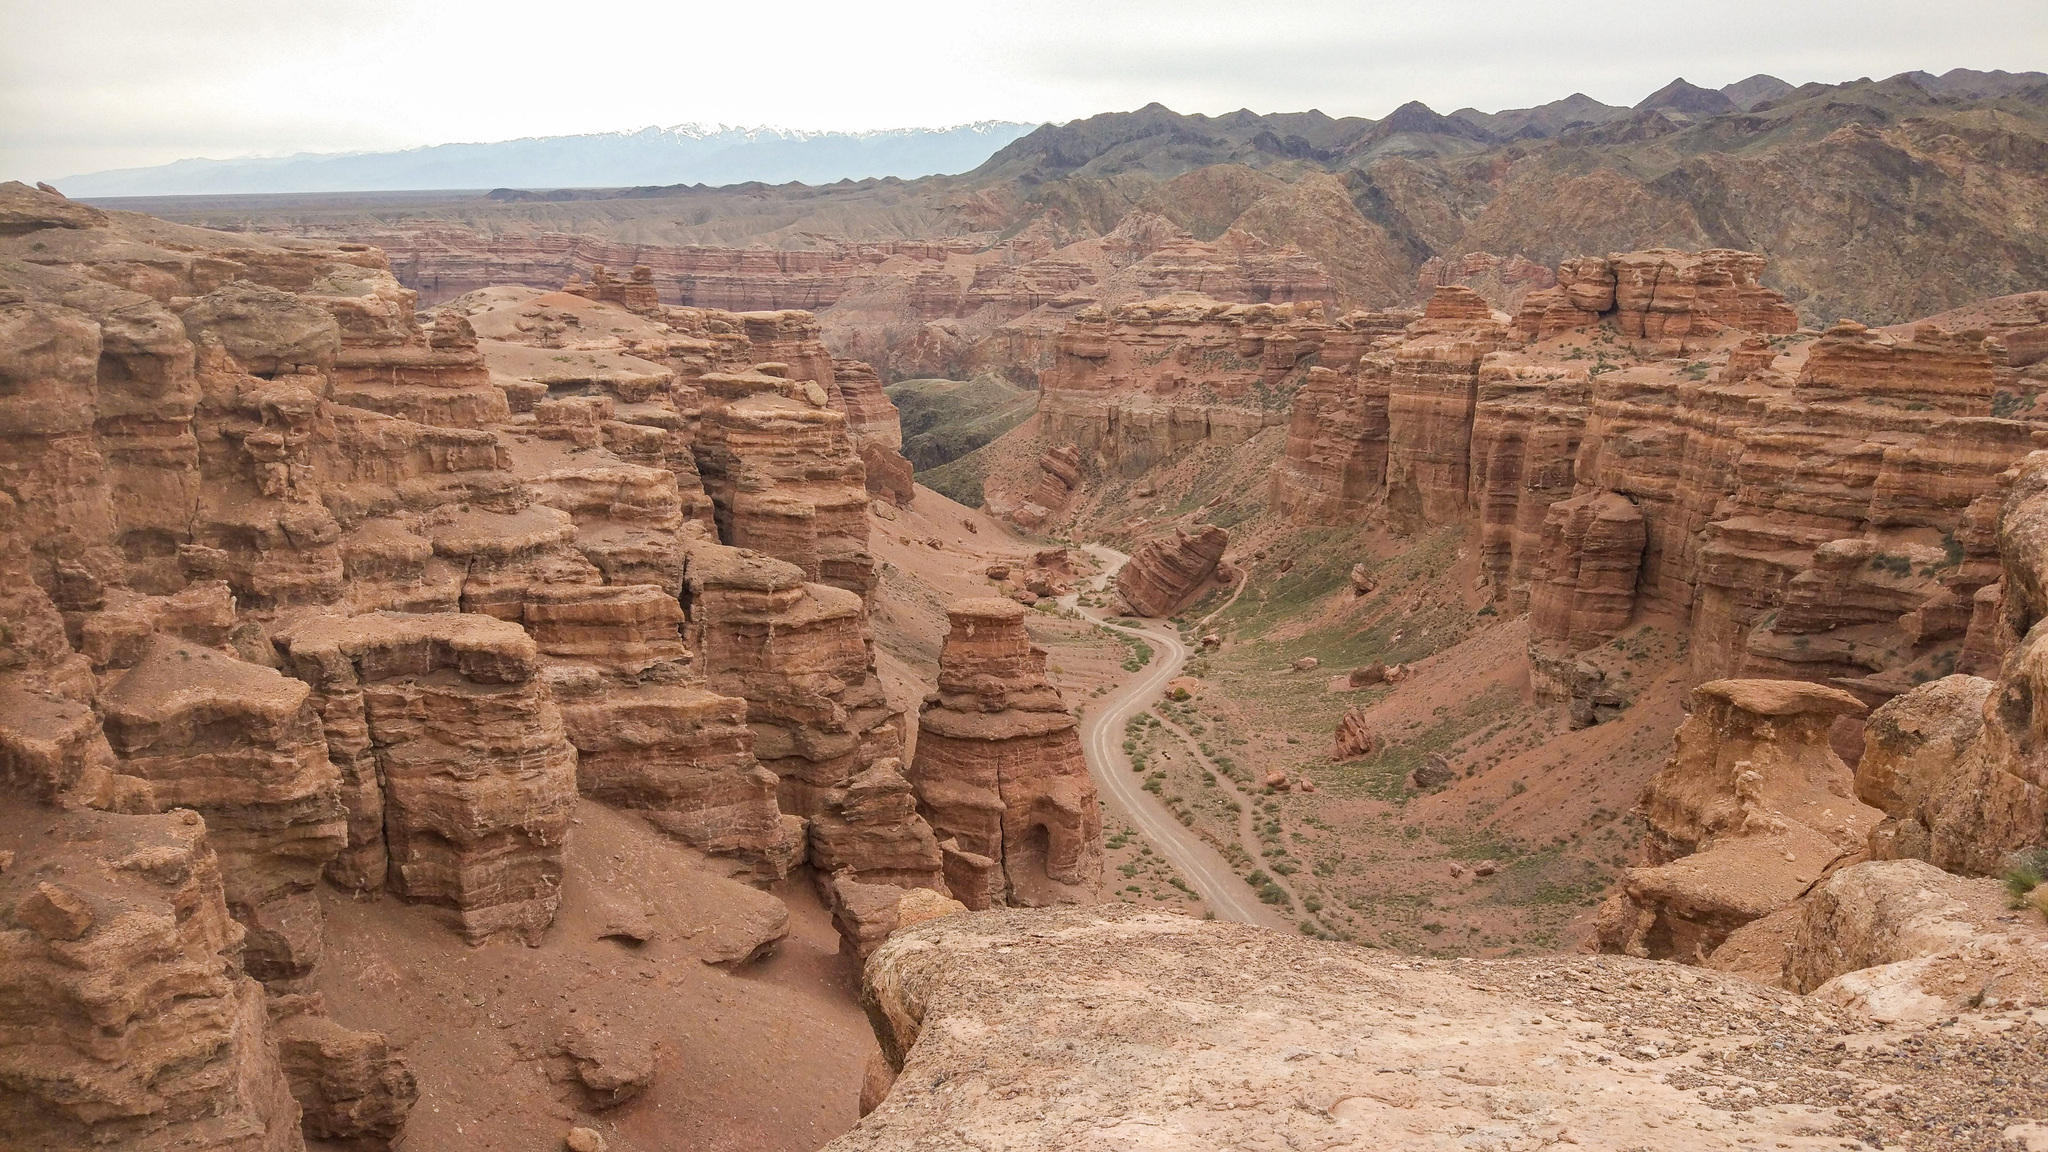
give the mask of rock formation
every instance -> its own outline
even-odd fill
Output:
[[[312,685],[330,750],[343,758],[343,790],[349,810],[349,848],[328,874],[347,886],[372,890],[387,886],[409,899],[449,907],[463,935],[475,941],[500,932],[533,938],[553,920],[561,874],[561,851],[576,790],[576,751],[568,740],[559,710],[540,679],[539,648],[521,627],[478,614],[379,614],[311,617],[278,632],[287,670]]]
[[[833,359],[831,397],[834,408],[847,416],[848,428],[865,467],[868,492],[902,507],[909,507],[915,494],[911,463],[902,456],[903,440],[900,416],[873,367],[859,360]]]
[[[1869,1130],[1868,1110],[1824,1094],[1839,1083],[1838,1037],[1862,1025],[1842,1008],[1724,974],[1618,957],[1551,957],[1515,960],[1419,960],[1218,921],[1121,908],[1020,911],[943,918],[895,934],[865,966],[862,997],[896,1079],[875,1110],[827,1149],[843,1152],[970,1138],[1011,1147],[1085,1146],[1092,1141],[1147,1141],[1174,1146],[1416,1146],[1483,1139],[1535,1144],[1566,1132],[1584,1146],[1736,1149],[1754,1141],[1815,1142],[1842,1123]],[[1876,1088],[1935,1104],[1921,1093],[2010,1093],[2010,1066],[1972,1064],[1959,1045],[1923,1077],[1902,1059],[1859,1066]],[[1771,1041],[1766,1059],[1727,1058],[1729,1049]],[[984,1095],[953,1086],[976,1075],[1004,1087]],[[1885,1140],[1932,1118],[1918,1114],[1886,1129]],[[1943,1127],[1968,1118],[1968,1105],[1941,1113]],[[1734,1111],[1726,1102],[1761,1099],[1785,1100]]]
[[[1115,587],[1136,615],[1152,617],[1172,616],[1194,598],[1215,575],[1229,539],[1228,531],[1209,524],[1193,535],[1177,528],[1172,539],[1153,540],[1137,550],[1116,575]]]
[[[945,879],[953,895],[973,910],[1006,904],[1033,906],[1094,901],[1102,879],[1102,829],[1095,788],[1083,758],[1076,721],[1046,675],[1045,652],[1031,644],[1024,627],[1025,609],[1005,598],[959,600],[948,608],[950,627],[941,655],[938,690],[924,701],[911,774],[920,808],[944,850]]]
[[[1892,700],[1873,714],[1867,728],[1866,754],[1857,766],[1856,785],[1859,797],[1883,810],[1886,818],[1870,838],[1873,857],[1920,859],[1946,869],[1981,875],[2000,874],[2012,852],[2048,844],[2048,781],[2033,751],[2038,722],[2037,621],[2048,612],[2048,531],[2048,452],[2029,455],[2008,474],[1995,530],[2002,567],[1990,618],[1972,621],[1973,634],[1989,633],[1979,644],[2000,656],[1995,681],[1960,674],[1932,681]]]
[[[21,1149],[181,1147],[229,1152],[295,1152],[303,1148],[295,1102],[267,1027],[263,989],[239,964],[243,930],[227,911],[220,868],[200,815],[192,810],[151,816],[75,810],[64,815],[65,836],[44,835],[55,814],[0,797],[0,846],[10,861],[0,873],[0,904],[10,911],[0,935],[0,1002],[6,1006],[0,1032],[0,1132]]]
[[[1846,692],[1797,681],[1723,680],[1695,689],[1692,714],[1680,728],[1672,757],[1646,790],[1641,807],[1649,825],[1644,845],[1649,865],[1631,869],[1621,889],[1601,911],[1598,935],[1603,950],[1697,963],[1706,960],[1735,930],[1791,904],[1820,878],[1858,854],[1881,814],[1854,799],[1852,773],[1829,746],[1828,729],[1837,716],[1858,716],[1864,707]]]
[[[1355,706],[1346,711],[1335,730],[1332,759],[1340,762],[1377,754],[1386,747],[1386,740],[1372,727],[1363,710]]]
[[[1784,987],[1863,1012],[1882,1022],[1929,1021],[1971,1008],[2032,1006],[2048,1000],[2048,928],[2036,916],[2016,917],[2000,912],[2010,901],[1997,881],[1957,877],[1918,860],[1869,861],[1840,870],[1816,886],[1801,908],[1780,976]]]
[[[1997,580],[1992,534],[1998,474],[2032,447],[2033,417],[1997,418],[1992,409],[2026,411],[2020,372],[2034,371],[2034,311],[2005,305],[1882,332],[1844,321],[1817,340],[1783,339],[1796,323],[1784,300],[1757,283],[1760,257],[1726,250],[1652,251],[1564,261],[1555,287],[1529,293],[1512,333],[1503,330],[1474,292],[1455,284],[1440,288],[1424,318],[1347,365],[1325,362],[1304,380],[1268,498],[1295,522],[1341,524],[1384,516],[1397,528],[1476,522],[1483,578],[1497,604],[1532,611],[1531,648],[1539,693],[1567,703],[1580,724],[1608,717],[1629,703],[1595,652],[1643,611],[1690,617],[1692,675],[1701,681],[1730,676],[1786,676],[1842,685],[1873,705],[1958,666],[1979,592]],[[1986,340],[1995,313],[2008,337]],[[1980,627],[1971,660],[1987,659]]]
[[[1203,295],[1179,294],[1108,308],[1090,307],[1076,313],[1059,334],[1052,363],[1041,375],[1040,432],[1063,454],[1070,443],[1078,454],[1073,460],[1051,460],[1018,490],[991,493],[990,506],[999,510],[1024,509],[1027,516],[1058,509],[1079,481],[1079,459],[1094,458],[1115,475],[1135,476],[1194,447],[1233,447],[1286,420],[1288,397],[1316,378],[1316,363],[1350,366],[1376,337],[1398,329],[1413,313],[1350,313],[1332,322],[1320,306],[1309,304],[1235,304]]]
[[[859,597],[845,589],[809,582],[795,565],[746,550],[702,542],[691,549],[686,578],[691,646],[702,655],[712,689],[745,699],[757,760],[777,775],[782,811],[807,818],[822,812],[827,794],[844,788],[877,762],[901,755],[904,744],[901,715],[887,703],[874,669],[874,656]]]
[[[734,546],[753,549],[797,565],[807,577],[866,596],[874,586],[873,560],[867,549],[867,494],[864,467],[846,429],[846,416],[830,409],[828,392],[813,381],[792,380],[758,370],[699,378],[706,400],[696,446],[699,467],[717,510],[720,537]]]
[[[17,1052],[35,1068],[2,1127],[60,1147],[87,1142],[257,1149],[298,1147],[299,1134],[375,1147],[399,1138],[415,1087],[386,1038],[330,1018],[310,985],[324,949],[317,883],[392,894],[436,908],[467,938],[540,936],[554,919],[578,786],[763,880],[807,858],[806,817],[818,816],[827,863],[848,875],[943,886],[941,853],[900,774],[902,718],[881,696],[860,596],[761,555],[741,559],[769,574],[719,579],[717,529],[738,524],[812,563],[816,576],[866,591],[865,480],[845,407],[878,444],[890,433],[872,395],[839,393],[813,322],[800,314],[743,316],[651,307],[644,276],[574,294],[495,289],[424,318],[375,250],[259,241],[85,209],[44,190],[0,185],[0,465],[0,773],[9,830],[62,831],[83,878],[7,901],[71,954],[103,924],[134,957],[77,953],[61,977],[31,943],[0,978],[0,996],[35,1005]],[[715,465],[721,507],[699,478],[699,451]],[[173,823],[191,843],[156,845]]]
[[[1727,249],[1709,249],[1695,254],[1667,248],[1570,260],[1558,266],[1555,286],[1529,293],[1516,311],[1515,326],[1525,339],[1538,340],[1609,317],[1623,335],[1658,340],[1680,340],[1726,328],[1765,333],[1791,333],[1799,326],[1797,315],[1781,294],[1758,283],[1766,260],[1757,254]]]
[[[242,960],[249,973],[268,982],[307,976],[322,954],[321,913],[313,888],[323,865],[343,849],[349,836],[340,774],[330,760],[321,722],[307,684],[212,649],[158,635],[133,666],[119,676],[100,698],[108,740],[123,774],[147,781],[157,806],[195,810],[205,818],[229,910],[247,931]]]

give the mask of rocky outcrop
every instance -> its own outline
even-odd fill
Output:
[[[11,1147],[51,1150],[88,1147],[205,1149],[223,1152],[295,1152],[303,1148],[299,1114],[266,1021],[264,991],[239,964],[244,930],[229,914],[218,863],[201,816],[193,810],[149,816],[76,810],[62,815],[65,836],[44,835],[57,814],[0,797],[0,848],[11,860],[0,873],[0,906],[8,910],[0,935],[0,1127]]]
[[[1540,557],[1529,571],[1528,602],[1531,634],[1543,638],[1532,646],[1532,661],[1540,671],[1552,660],[1569,660],[1572,654],[1618,636],[1631,619],[1646,533],[1642,514],[1634,503],[1612,492],[1592,492],[1551,504],[1544,517]],[[1537,690],[1555,699],[1569,698],[1571,693],[1552,683]]]
[[[279,1058],[301,1110],[303,1132],[316,1139],[346,1141],[358,1147],[386,1148],[398,1139],[418,1095],[418,1085],[409,1067],[395,1055],[384,1034],[347,1028],[328,1016],[321,996],[314,994],[272,997],[271,1006],[272,1029],[277,1039]]]
[[[105,731],[122,773],[146,781],[157,806],[196,810],[206,819],[229,910],[247,931],[242,961],[250,974],[265,981],[297,979],[310,973],[322,953],[322,917],[314,887],[322,868],[347,845],[347,814],[342,803],[342,777],[330,760],[320,718],[306,683],[208,648],[158,635],[141,658],[101,695]]]
[[[1837,717],[1859,715],[1864,707],[1846,692],[1796,681],[1722,680],[1695,689],[1692,714],[1679,729],[1673,755],[1644,792],[1641,808],[1648,824],[1644,845],[1648,865],[1631,869],[1621,888],[1599,912],[1597,934],[1601,950],[1697,963],[1704,961],[1736,930],[1788,905],[1834,869],[1858,857],[1880,813],[1854,799],[1851,772],[1829,745],[1828,730]]]
[[[1101,818],[1094,785],[1082,754],[1076,720],[1047,677],[1045,652],[1031,644],[1024,626],[1025,609],[1010,599],[976,598],[956,602],[947,609],[950,628],[941,656],[937,691],[924,701],[911,773],[920,809],[946,850],[945,875],[953,895],[974,910],[1002,904],[1033,906],[1094,901],[1100,888],[1103,852]]]
[[[830,408],[827,390],[814,381],[796,380],[756,370],[739,373],[706,375],[698,380],[706,399],[695,447],[699,468],[717,511],[720,538],[733,546],[756,550],[796,565],[809,578],[866,596],[874,588],[874,561],[868,550],[867,494],[864,466],[846,430],[846,417]]]
[[[1467,513],[1474,413],[1482,358],[1507,344],[1507,330],[1478,295],[1462,285],[1438,287],[1421,319],[1408,328],[1408,338],[1392,350],[1387,374],[1388,441],[1385,504],[1400,522],[1413,526],[1457,519]]]
[[[1515,327],[1525,340],[1538,340],[1609,318],[1623,335],[1658,340],[1675,340],[1708,335],[1724,327],[1764,333],[1791,333],[1799,326],[1797,314],[1779,293],[1758,283],[1766,258],[1753,253],[1724,249],[1687,252],[1671,249],[1654,249],[1564,261],[1558,268],[1555,286],[1526,294],[1516,312]]]
[[[1418,1146],[1484,1139],[1536,1145],[1562,1131],[1587,1147],[1672,1146],[1731,1150],[1753,1140],[1812,1141],[1811,1131],[1847,1122],[1850,1107],[1813,1090],[1792,1105],[1733,1111],[1724,1103],[1805,1083],[1837,1084],[1831,1045],[1856,1019],[1830,1005],[1719,973],[1608,956],[1464,961],[1419,960],[1235,924],[1127,908],[1020,911],[948,917],[898,932],[867,961],[862,994],[884,1055],[898,1074],[878,1108],[827,1148],[837,1152],[943,1143],[963,1129],[989,1145],[1034,1148],[1145,1140],[1165,1146]],[[1997,1094],[2006,1072],[1961,1060],[1937,1073],[1958,1090]],[[1785,1043],[1765,1061],[1723,1060],[1724,1048],[1765,1032]],[[1904,1061],[1872,1062],[1868,1073],[1885,1090],[1914,1092]],[[983,1074],[1004,1088],[984,1095],[946,1086]],[[1711,1100],[1692,1089],[1712,1083]]]
[[[1325,365],[1354,363],[1371,339],[1389,327],[1380,314],[1357,313],[1329,322],[1318,305],[1233,304],[1205,296],[1177,295],[1107,309],[1092,307],[1079,311],[1059,334],[1053,364],[1042,373],[1039,413],[1042,433],[1055,444],[1072,443],[1084,457],[1098,457],[1113,473],[1132,477],[1195,446],[1232,447],[1285,420],[1286,397],[1302,384],[1316,357]]]
[[[1797,928],[1785,955],[1784,986],[1863,1012],[1883,1022],[1928,1021],[1969,1009],[2033,1007],[2048,999],[2048,930],[2036,916],[2016,917],[2001,912],[2008,902],[2002,885],[1993,880],[1960,878],[1918,860],[1870,861],[1841,870],[1819,885],[1803,903]]]
[[[866,485],[870,494],[902,507],[909,507],[915,495],[912,465],[902,456],[903,440],[900,416],[873,367],[861,360],[832,359],[833,407],[846,415],[848,428],[866,471]]]
[[[1880,707],[1868,725],[1865,758],[1857,764],[1857,793],[1887,815],[1870,840],[1873,857],[1919,859],[1953,871],[1982,875],[2002,873],[2011,853],[2048,844],[2048,782],[2033,751],[2039,723],[2037,699],[2043,688],[2038,670],[2036,622],[2048,613],[2048,507],[2048,452],[2028,455],[2007,477],[1996,532],[2001,578],[1979,602],[1990,609],[1970,625],[1979,646],[1999,655],[1995,681],[1961,674],[1924,684]]]
[[[410,900],[443,906],[464,936],[476,942],[500,933],[534,939],[552,920],[559,895],[563,846],[576,789],[576,751],[567,739],[559,709],[540,678],[539,648],[521,627],[480,615],[374,613],[357,617],[315,616],[278,631],[278,645],[288,672],[310,684],[331,755],[339,764],[349,820],[349,846],[327,871],[331,880],[364,891],[387,887]]]
[[[1297,522],[1327,524],[1359,522],[1384,496],[1388,445],[1388,373],[1378,371],[1380,358],[1370,358],[1349,375],[1318,364],[1310,368],[1291,408],[1285,448],[1271,478],[1270,502],[1277,513]]]
[[[710,689],[744,699],[757,760],[775,775],[782,812],[807,819],[826,813],[829,804],[844,802],[844,790],[879,762],[901,757],[904,746],[902,716],[884,697],[860,597],[844,589],[809,582],[795,565],[753,552],[709,543],[693,545],[686,574],[688,634],[705,667]]]
[[[1347,710],[1335,729],[1332,759],[1340,762],[1377,754],[1386,747],[1386,739],[1372,726],[1362,708],[1354,706]]]
[[[1271,506],[1297,522],[1343,524],[1385,517],[1397,529],[1476,521],[1483,585],[1505,610],[1531,609],[1531,655],[1541,693],[1566,704],[1577,723],[1599,722],[1629,705],[1596,652],[1642,613],[1675,614],[1689,620],[1692,677],[1775,676],[1837,684],[1873,706],[1970,661],[1981,672],[1989,656],[1985,630],[1997,574],[1993,536],[1999,474],[2031,449],[2035,426],[2005,338],[1987,339],[1995,320],[2026,350],[2038,313],[2024,306],[1996,308],[1880,331],[1843,321],[1817,340],[1785,339],[1795,322],[1783,299],[1757,282],[1761,257],[1733,251],[1650,251],[1564,261],[1555,287],[1530,293],[1510,335],[1469,288],[1445,285],[1423,319],[1364,354],[1353,368],[1312,371],[1299,392],[1286,449],[1271,478]]]
[[[593,267],[590,280],[586,282],[577,274],[572,272],[563,291],[602,302],[615,304],[628,311],[644,314],[656,313],[660,307],[652,269],[643,263],[632,266],[627,279],[621,280],[600,264]]]
[[[1228,531],[1208,524],[1193,534],[1176,528],[1174,538],[1153,540],[1138,549],[1117,573],[1115,587],[1137,616],[1168,617],[1189,603],[1214,577],[1229,540]]]

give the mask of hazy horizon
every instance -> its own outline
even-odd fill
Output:
[[[196,0],[178,5],[110,0],[57,5],[1,0],[10,35],[0,42],[0,178],[42,180],[198,158],[393,151],[430,145],[631,131],[633,126],[714,123],[850,132],[994,122],[1055,123],[1158,102],[1184,112],[1307,111],[1378,118],[1411,99],[1441,110],[1525,108],[1579,91],[1609,104],[1630,104],[1678,75],[1712,89],[1764,72],[1796,84],[1955,68],[2025,71],[2048,63],[2048,6],[2016,0],[1956,0],[1930,21],[1924,3],[1742,0],[1713,11],[1643,10],[1624,22],[1581,6],[1461,0],[1439,5],[1274,3],[1257,9],[1210,0],[1078,4],[1063,0],[975,8],[924,0],[853,6],[794,0],[771,23],[731,5],[600,0],[575,8],[472,0],[310,0],[287,7],[246,0]],[[564,61],[611,61],[572,71]]]

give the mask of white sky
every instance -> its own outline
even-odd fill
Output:
[[[1062,120],[1159,101],[1182,112],[1321,110],[1377,117],[1412,98],[1439,109],[1524,107],[1581,91],[1609,103],[1631,104],[1677,75],[1712,88],[1764,71],[1796,83],[1954,68],[2048,69],[2048,4],[2040,0],[1696,0],[1693,4],[1462,0],[1376,0],[1348,3],[1289,0],[1010,0],[775,0],[769,3],[597,0],[0,0],[0,179],[38,179],[187,158],[369,149],[621,129],[693,121],[824,129],[937,126],[983,119]]]

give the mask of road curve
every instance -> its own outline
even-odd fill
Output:
[[[1284,930],[1294,927],[1284,916],[1263,903],[1214,848],[1180,822],[1162,800],[1144,789],[1122,749],[1125,725],[1161,695],[1167,682],[1179,674],[1188,653],[1172,627],[1150,625],[1131,627],[1106,623],[1096,612],[1078,608],[1078,593],[1060,600],[1110,631],[1141,638],[1154,649],[1154,659],[1128,682],[1086,707],[1079,728],[1087,763],[1100,788],[1117,799],[1137,828],[1201,895],[1216,918]],[[1101,546],[1089,545],[1089,552],[1111,562],[1095,583],[1099,589],[1128,557]]]

